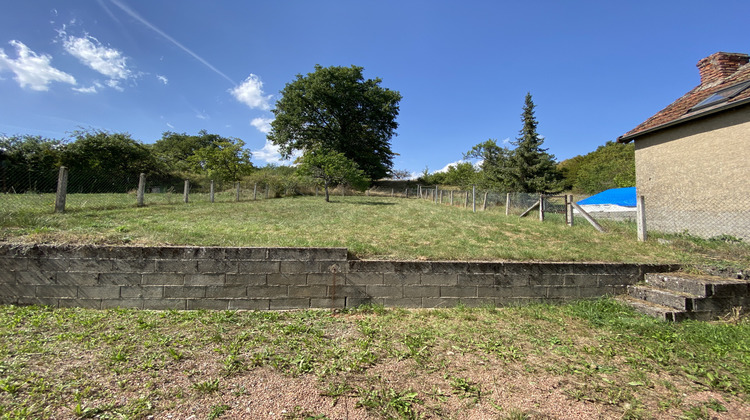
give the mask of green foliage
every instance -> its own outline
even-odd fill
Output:
[[[594,194],[611,188],[628,187],[635,186],[635,166],[634,143],[624,144],[609,141],[592,152],[582,156],[578,156],[561,162],[558,167],[565,177],[565,186],[575,192],[589,194]]]
[[[325,191],[325,201],[329,203],[329,186],[344,183],[351,185],[360,190],[365,189],[369,181],[364,172],[360,170],[355,162],[347,158],[343,153],[323,149],[307,150],[304,155],[298,160],[299,164],[298,171],[301,175],[310,177],[319,181],[323,184]]]
[[[198,149],[187,159],[195,171],[204,173],[208,179],[212,179],[222,182],[231,182],[238,181],[241,177],[250,173],[253,168],[250,158],[251,154],[248,150],[244,148],[245,143],[239,139],[233,138],[225,139],[223,138],[209,146]]]
[[[563,189],[562,176],[555,165],[553,155],[547,153],[547,149],[541,147],[544,141],[537,131],[538,123],[534,114],[535,105],[532,100],[531,94],[527,93],[521,117],[523,125],[516,140],[511,142],[516,147],[512,149],[498,146],[496,140],[491,139],[474,146],[470,151],[465,154],[465,158],[482,159],[481,167],[480,186],[486,188],[492,188],[507,191],[530,193],[559,191]]]
[[[0,191],[20,193],[31,192],[52,192],[56,191],[57,170],[60,164],[64,144],[62,140],[48,139],[40,136],[20,135],[18,136],[6,137],[0,136],[0,187]]]
[[[306,151],[321,148],[343,153],[346,158],[354,161],[370,179],[386,178],[392,167],[394,154],[389,143],[398,125],[396,119],[399,111],[400,93],[380,87],[381,79],[363,79],[363,67],[322,67],[316,64],[315,71],[304,76],[299,75],[281,91],[282,97],[277,102],[274,111],[275,117],[268,137],[274,144],[279,146],[282,156],[288,157],[296,150]]]
[[[199,150],[211,146],[215,143],[222,140],[220,136],[213,134],[209,134],[206,130],[202,130],[196,135],[189,135],[185,133],[164,132],[161,139],[157,140],[152,146],[152,150],[157,160],[163,163],[170,171],[183,172],[187,172],[191,170],[190,163],[187,161]]]
[[[445,185],[456,186],[465,189],[479,182],[479,172],[473,164],[469,162],[459,162],[448,166],[447,171],[441,172],[429,173],[428,169],[418,178],[417,182],[430,185]]]

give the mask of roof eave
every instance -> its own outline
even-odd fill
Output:
[[[725,111],[729,109],[750,103],[750,98],[746,98],[738,101],[728,103],[721,106],[682,117],[646,130],[640,131],[630,135],[624,135],[617,138],[617,142],[622,143],[628,143],[638,137],[690,121]]]

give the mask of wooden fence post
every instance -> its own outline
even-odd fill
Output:
[[[507,217],[510,213],[509,214],[510,208],[510,193],[506,193],[506,215]]]
[[[483,207],[482,210],[485,211],[486,211],[487,206],[488,192],[487,190],[484,195],[483,203]]]
[[[437,205],[438,202],[439,188],[436,184],[435,190],[434,201]]]
[[[647,240],[646,216],[645,211],[645,201],[644,196],[640,195],[637,198],[637,204],[636,208],[637,212],[637,240],[643,242]]]
[[[64,213],[66,200],[68,179],[68,169],[62,165],[59,170],[55,206],[55,213]]]
[[[240,182],[236,182],[236,200],[234,201],[239,202],[240,200],[240,190],[241,186]]]
[[[213,203],[214,203],[215,199],[215,187],[214,180],[211,180],[210,183],[210,189],[209,194],[210,202]]]
[[[145,205],[144,200],[145,192],[145,188],[146,178],[145,173],[140,173],[137,194],[137,207],[142,207]]]
[[[257,183],[254,183],[253,196],[253,197],[254,202],[257,198]]]
[[[188,203],[189,201],[189,191],[190,185],[189,180],[184,180],[184,198],[183,196],[184,203]]]
[[[475,214],[476,211],[476,186],[474,185],[472,185],[472,209]]]
[[[544,197],[541,193],[539,196],[539,221],[543,222],[544,220]]]

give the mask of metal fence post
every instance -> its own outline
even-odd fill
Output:
[[[55,209],[55,213],[64,213],[65,209],[68,179],[68,169],[62,165],[59,170],[57,190],[56,194]]]
[[[647,240],[646,218],[645,209],[645,203],[644,196],[638,194],[637,199],[637,204],[636,208],[637,214],[637,239],[642,242]]]
[[[141,173],[139,179],[138,189],[137,194],[137,205],[138,207],[142,207],[145,205],[144,200],[145,192],[145,188],[146,178],[145,173]]]

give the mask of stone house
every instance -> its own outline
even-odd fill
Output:
[[[718,52],[699,61],[700,84],[641,124],[617,139],[620,143],[635,141],[636,180],[637,194],[644,197],[647,230],[675,233],[686,233],[707,238],[726,235],[750,242],[750,67],[748,54]]]

